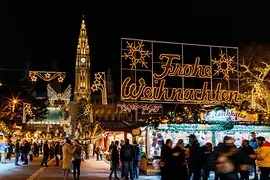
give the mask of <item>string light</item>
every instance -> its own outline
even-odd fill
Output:
[[[102,95],[102,104],[106,105],[107,103],[107,86],[106,81],[105,72],[97,72],[99,73],[95,73],[95,79],[91,87],[92,91],[94,92],[100,90]]]
[[[186,89],[180,88],[173,88],[172,87],[170,91],[169,88],[165,87],[166,81],[165,79],[161,80],[159,87],[154,87],[146,86],[145,79],[141,78],[139,80],[139,86],[135,83],[130,83],[132,77],[127,77],[123,82],[121,86],[121,96],[123,100],[131,99],[131,100],[154,101],[166,101],[188,103],[240,103],[240,94],[238,91],[228,90],[221,89],[223,83],[218,83],[216,89],[212,90],[208,89],[208,82],[204,82],[202,89],[184,88]],[[210,96],[213,94],[213,97]]]
[[[30,77],[32,82],[36,82],[38,78],[38,77],[43,80],[46,81],[50,81],[56,78],[58,78],[58,82],[63,82],[63,81],[65,77],[65,72],[52,72],[36,71],[29,71],[29,77]]]
[[[70,110],[68,108],[69,102],[70,104],[71,92],[72,88],[71,85],[68,86],[63,93],[56,93],[54,89],[48,84],[47,87],[47,95],[51,106],[54,106],[54,102],[58,100],[66,102],[65,103],[66,111]]]
[[[161,105],[157,105],[155,104],[151,105],[143,104],[145,105],[129,104],[118,104],[118,108],[120,108],[120,111],[127,112],[132,112],[130,111],[141,109],[143,112],[148,113],[155,113],[159,112],[162,108],[162,106]]]
[[[164,70],[159,74],[153,72],[153,83],[155,83],[148,87],[146,81],[143,77],[139,79],[139,83],[135,82],[131,82],[133,77],[128,77],[123,80],[121,87],[121,96],[122,100],[127,100],[154,101],[177,102],[186,103],[208,103],[212,104],[221,103],[227,103],[240,104],[242,96],[238,91],[234,90],[230,90],[222,89],[223,85],[222,83],[218,83],[214,89],[208,87],[209,82],[204,82],[202,89],[184,88],[172,88],[166,87],[166,82],[165,78],[169,76],[177,77],[208,78],[213,78],[212,71],[216,71],[214,75],[222,73],[227,81],[229,78],[229,73],[235,71],[234,67],[231,66],[234,61],[234,57],[226,58],[224,53],[221,51],[219,60],[215,59],[210,61],[219,67],[216,69],[212,69],[212,66],[206,65],[200,65],[200,58],[196,57],[195,64],[186,64],[174,63],[173,60],[180,60],[180,55],[176,54],[160,54],[159,58],[161,61],[166,60],[166,62],[162,63],[161,68]],[[130,50],[130,53],[125,55],[126,58],[130,58],[135,65],[132,65],[131,70],[136,68],[136,64],[139,60],[134,58],[134,52]],[[221,65],[225,64],[227,66],[225,68]],[[132,45],[129,49],[132,49]]]
[[[260,67],[250,68],[250,66],[245,65],[245,61],[244,63],[240,65],[243,69],[240,74],[242,78],[246,85],[248,85],[251,89],[251,91],[247,92],[244,93],[243,97],[243,101],[245,101],[249,103],[249,107],[253,109],[256,109],[261,110],[267,113],[270,113],[270,97],[269,93],[268,84],[266,84],[270,82],[267,78],[268,75],[270,71],[270,66],[269,64],[265,62],[261,62],[261,64],[265,66],[264,67]]]
[[[8,128],[6,124],[2,121],[0,121],[0,131],[1,131],[5,134],[10,135],[11,133],[10,129]]]

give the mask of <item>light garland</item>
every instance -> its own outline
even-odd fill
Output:
[[[106,105],[107,103],[107,90],[106,79],[105,72],[99,72],[95,74],[95,81],[94,79],[93,83],[91,87],[91,90],[94,92],[100,90],[102,95],[102,104]]]
[[[93,114],[92,105],[91,104],[87,104],[85,107],[84,111],[84,115],[89,117],[90,121],[91,124],[93,121]]]
[[[56,93],[54,89],[48,84],[47,87],[47,95],[51,106],[54,106],[54,102],[58,100],[63,101],[65,102],[65,106],[64,106],[68,112],[69,109],[68,108],[69,102],[70,104],[71,92],[72,88],[71,85],[68,86],[63,93]]]
[[[46,81],[50,81],[56,78],[58,78],[58,82],[63,82],[63,81],[65,77],[65,72],[55,72],[39,71],[29,71],[29,77],[30,77],[32,82],[36,82],[38,77],[43,80]]]
[[[65,120],[60,116],[59,118],[60,122],[60,126],[66,126],[64,125],[70,126],[71,122],[71,116],[70,116]]]
[[[126,112],[130,112],[132,111],[141,109],[144,113],[157,113],[162,109],[162,105],[158,105],[154,104],[150,105],[146,104],[137,105],[139,104],[117,104],[118,108],[120,108],[120,111]]]
[[[265,62],[261,62],[264,66],[263,68],[259,67],[256,67],[252,69],[247,65],[245,65],[245,61],[242,65],[240,65],[243,69],[241,72],[242,79],[244,80],[246,85],[247,85],[251,88],[251,92],[247,92],[242,96],[244,97],[244,101],[246,101],[250,103],[250,108],[255,109],[262,110],[267,113],[270,113],[270,96],[268,92],[269,92],[268,83],[270,82],[267,78],[268,75],[270,71],[270,64],[269,64]]]
[[[8,135],[12,133],[10,131],[6,124],[2,121],[0,121],[0,133],[2,130],[3,133]]]
[[[251,131],[258,132],[270,132],[270,127],[265,126],[245,125],[233,125],[235,126],[231,129],[225,129],[218,125],[210,125],[192,124],[161,124],[158,126],[158,130],[161,131],[165,132],[169,131],[171,132],[190,131],[203,131],[201,132],[210,131],[216,131],[235,132],[253,132]]]

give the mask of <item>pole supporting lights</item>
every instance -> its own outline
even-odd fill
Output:
[[[96,90],[100,90],[102,95],[102,103],[103,105],[107,105],[107,92],[106,77],[105,72],[99,72],[95,74],[95,80],[92,85],[91,88],[93,92],[98,91]]]

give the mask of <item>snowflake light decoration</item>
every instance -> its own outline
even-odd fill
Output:
[[[232,72],[232,73],[236,72],[235,67],[232,66],[232,64],[234,61],[235,56],[231,57],[232,56],[226,57],[225,58],[225,54],[222,51],[222,49],[220,55],[219,53],[220,59],[217,60],[216,58],[212,60],[211,60],[217,67],[216,71],[215,69],[214,71],[215,71],[214,75],[224,74],[223,75],[223,76],[228,82],[229,78],[229,73]]]
[[[125,58],[125,60],[130,59],[131,61],[131,65],[130,63],[131,69],[136,69],[137,64],[141,64],[142,67],[148,68],[147,64],[149,63],[145,61],[145,58],[149,58],[152,53],[152,52],[147,50],[146,52],[143,48],[143,45],[144,47],[143,41],[139,41],[141,42],[137,42],[137,44],[134,42],[135,43],[131,43],[127,42],[127,47],[129,50],[129,52],[127,53],[123,53],[125,54],[121,56]]]

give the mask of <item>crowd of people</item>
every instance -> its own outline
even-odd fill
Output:
[[[270,180],[270,143],[266,141],[264,137],[256,137],[256,134],[252,131],[250,140],[243,139],[241,146],[237,148],[235,145],[235,139],[229,136],[225,136],[223,142],[218,144],[217,146],[213,148],[211,143],[206,143],[205,145],[201,146],[197,140],[196,136],[192,134],[189,137],[189,144],[185,146],[183,141],[181,138],[173,148],[172,140],[168,139],[162,149],[161,160],[159,164],[161,169],[161,174],[162,180],[170,180],[174,179],[189,180],[191,179],[196,180],[207,180],[212,170],[215,174],[215,180],[249,180],[249,177],[252,173],[255,180]]]

